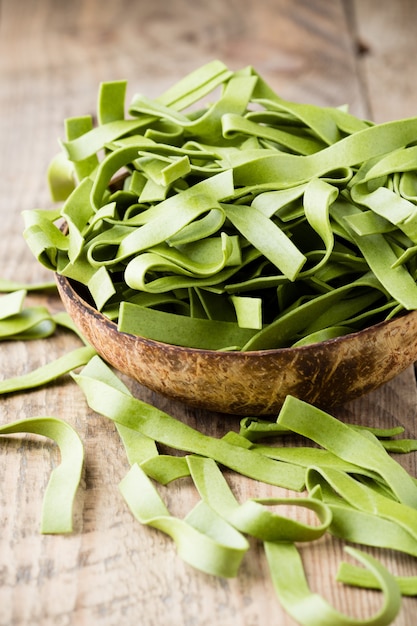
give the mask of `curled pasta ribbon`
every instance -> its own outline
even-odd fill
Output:
[[[86,285],[97,308],[118,322],[120,330],[166,342],[203,349],[244,351],[304,345],[342,336],[417,307],[417,204],[415,164],[417,118],[378,124],[356,118],[343,109],[287,102],[274,92],[251,66],[232,73],[221,61],[213,61],[194,71],[155,99],[136,93],[125,116],[126,80],[100,84],[96,126],[90,115],[66,120],[62,153],[50,164],[49,177],[54,198],[65,201],[61,210],[24,212],[26,241],[36,258],[46,267]],[[204,255],[202,251],[221,238],[233,240],[232,250],[220,257]],[[198,102],[221,86],[221,94],[208,105]],[[165,300],[146,299],[136,302],[139,294],[165,294]],[[63,217],[68,227],[65,234],[58,228]],[[205,337],[217,335],[220,341],[207,343]]]
[[[395,550],[416,556],[416,507],[399,502],[392,489],[394,475],[400,483],[402,475],[410,491],[408,498],[414,490],[415,480],[404,473],[403,469],[386,454],[385,450],[404,451],[415,449],[415,441],[389,439],[404,432],[402,428],[386,429],[353,426],[341,423],[331,417],[329,421],[319,410],[294,399],[288,399],[284,412],[276,423],[246,417],[241,423],[241,435],[251,449],[282,461],[288,461],[306,468],[307,487],[311,495],[326,502],[332,511],[332,520],[328,532],[344,540],[366,545]],[[291,432],[296,432],[325,447],[291,447],[258,444],[262,438],[287,436]],[[362,449],[360,461],[353,450],[359,451],[359,436],[364,438],[371,447],[366,455]],[[376,465],[372,454],[377,448],[379,460]],[[343,440],[342,450],[339,446]]]
[[[376,440],[365,435],[359,431],[350,427],[327,413],[321,410],[293,397],[288,395],[278,417],[277,422],[293,431],[310,439],[336,455],[343,460],[376,473],[385,483],[393,495],[401,503],[417,511],[417,485],[413,479],[400,464],[395,461]]]
[[[142,523],[158,528],[173,538],[181,557],[187,562],[197,568],[210,573],[227,577],[236,575],[241,559],[248,548],[248,544],[241,533],[249,534],[263,540],[269,539],[307,541],[319,538],[326,530],[332,518],[328,507],[319,501],[308,499],[277,499],[249,501],[243,505],[239,505],[232,494],[214,460],[195,456],[187,456],[184,460],[189,467],[191,475],[202,499],[192,511],[182,520],[171,516],[147,476],[143,468],[150,465],[146,462],[140,467],[135,463],[120,485],[120,489],[136,518]],[[309,526],[273,513],[266,508],[265,504],[296,504],[314,510],[322,520],[321,525]],[[176,458],[165,459],[176,466]]]
[[[24,307],[24,301],[27,294],[27,288],[20,288],[0,297],[0,340],[27,340],[45,338],[54,333],[57,326],[65,327],[75,333],[85,343],[77,328],[67,313],[58,313],[53,315],[44,307]],[[3,394],[32,389],[48,383],[73,370],[85,365],[97,353],[92,347],[85,345],[84,347],[78,348],[47,364],[39,367],[25,374],[0,381],[0,395]],[[36,286],[31,285],[30,289],[44,288],[44,285]],[[7,283],[10,287],[19,285]]]
[[[0,427],[0,434],[5,435],[15,433],[31,433],[50,438],[58,444],[61,456],[61,462],[51,473],[43,498],[41,532],[46,534],[69,533],[73,528],[73,503],[80,481],[83,464],[84,451],[82,443],[77,433],[68,423],[54,417],[35,417],[10,423]]]
[[[230,468],[243,474],[271,484],[276,484],[298,491],[303,489],[305,482],[304,470],[291,464],[274,461],[245,449],[233,445],[224,440],[218,440],[200,433],[189,426],[174,419],[164,412],[132,396],[126,388],[122,389],[117,378],[98,356],[94,356],[80,374],[73,374],[73,378],[83,390],[89,405],[92,409],[111,419],[116,423],[134,430],[158,442],[184,451],[209,457]],[[113,384],[113,377],[117,379],[117,383]]]
[[[383,606],[373,618],[358,620],[343,615],[334,609],[320,596],[310,591],[299,554],[293,541],[307,541],[318,538],[326,531],[332,516],[327,507],[322,508],[319,501],[306,499],[250,500],[240,506],[232,494],[215,462],[201,457],[188,456],[187,460],[193,480],[203,499],[184,519],[172,517],[144,471],[135,463],[120,485],[120,489],[133,513],[140,522],[161,530],[171,537],[176,544],[179,555],[190,565],[208,573],[227,577],[235,575],[248,546],[241,532],[257,537],[264,542],[265,548],[274,586],[280,601],[287,612],[305,626],[317,626],[327,622],[337,626],[372,625],[381,626],[390,624],[400,610],[400,592],[396,581],[377,560],[359,551],[347,548],[348,552],[360,560],[367,568],[366,584],[383,590],[384,596]],[[262,507],[262,504],[299,504],[314,509],[323,520],[321,526],[308,526],[274,514]],[[339,579],[351,582],[353,574],[347,576],[339,571]]]
[[[348,506],[380,519],[386,520],[398,525],[416,540],[417,536],[417,509],[406,505],[393,499],[383,490],[378,489],[378,483],[360,482],[340,470],[329,468],[325,469],[310,467],[307,473],[307,485],[309,489],[320,484],[323,495],[323,500],[331,503],[342,504],[346,502]],[[340,498],[334,496],[338,493]]]
[[[332,517],[330,509],[319,500],[311,498],[282,498],[250,499],[242,504],[238,503],[229,488],[222,474],[213,460],[190,455],[187,459],[193,480],[202,498],[208,505],[240,531],[263,541],[279,541],[296,542],[311,541],[320,538],[327,530],[331,522]],[[268,507],[291,505],[312,510],[319,518],[321,524],[309,525],[279,514]]]
[[[384,599],[382,607],[374,616],[367,619],[356,619],[342,614],[334,608],[318,594],[311,591],[307,581],[299,552],[294,544],[281,542],[265,542],[265,549],[275,590],[280,601],[287,612],[302,626],[320,626],[327,624],[337,626],[388,626],[398,614],[401,604],[401,597],[399,588],[393,576],[375,559],[369,555],[356,549],[345,547],[346,551],[364,564],[378,582],[379,587],[383,591]]]
[[[24,301],[27,293],[26,289],[19,289],[0,296],[0,340],[26,340],[42,338],[49,336],[55,331],[56,325],[49,312],[46,308],[41,306],[31,307],[24,307]]]
[[[25,306],[25,301],[28,291],[50,289],[52,284],[48,283],[36,285],[28,285],[11,281],[5,281],[0,279],[0,291],[4,291],[8,293],[0,295],[0,340],[27,340],[44,338],[53,334],[56,328],[57,323],[60,323],[60,318],[55,319],[44,306]],[[54,290],[57,286],[53,283]]]
[[[230,577],[236,576],[241,561],[249,546],[244,537],[203,502],[198,503],[184,519],[171,516],[169,512],[148,478],[138,465],[134,464],[119,486],[122,493],[134,515],[141,523],[149,525],[166,533],[175,541],[178,552],[182,559],[194,567],[208,573],[219,576]]]

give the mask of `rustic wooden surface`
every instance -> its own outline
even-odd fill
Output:
[[[155,95],[187,72],[214,58],[223,59],[233,70],[252,63],[284,98],[332,106],[347,103],[354,114],[381,121],[417,114],[417,91],[415,76],[417,2],[410,0],[276,0],[146,1],[76,0],[72,2],[0,0],[0,210],[1,216],[0,277],[25,281],[40,281],[50,276],[34,261],[22,238],[21,210],[51,206],[45,181],[46,166],[57,150],[64,117],[94,112],[98,82],[127,77],[130,91]],[[135,523],[116,487],[129,467],[112,424],[89,410],[80,389],[68,378],[41,390],[0,398],[0,423],[37,415],[56,415],[75,425],[85,444],[86,458],[82,484],[76,506],[76,530],[71,536],[43,536],[38,533],[42,495],[50,472],[59,460],[56,448],[45,440],[25,437],[2,438],[0,445],[0,626],[134,625],[229,626],[294,625],[275,599],[261,547],[253,545],[236,580],[220,580],[192,570],[177,557],[172,543],[164,535]],[[417,436],[415,421],[417,398],[413,367],[382,389],[337,411],[337,415],[355,423],[405,426],[407,436]],[[301,550],[311,586],[340,609],[365,618],[379,607],[380,594],[342,588],[333,582],[343,545],[328,537]],[[7,342],[0,345],[0,378],[15,375],[47,362],[79,344],[73,336],[63,331],[51,339],[29,343]],[[191,409],[164,399],[126,380],[134,393],[207,433],[220,436],[229,429],[238,429],[238,419]],[[187,481],[163,490],[173,514],[184,514],[196,498]],[[394,573],[417,574],[415,561],[392,552],[381,557]],[[273,493],[271,489],[236,477],[230,477],[240,498]],[[415,625],[416,599],[405,599],[395,626]],[[416,476],[415,456],[400,459]],[[46,302],[54,310],[61,304],[52,296]]]

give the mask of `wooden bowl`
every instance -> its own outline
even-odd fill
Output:
[[[322,408],[328,408],[342,404],[378,388],[417,360],[417,310],[387,322],[382,322],[362,331],[316,344],[291,348],[243,352],[226,352],[180,347],[119,332],[116,325],[85,301],[76,287],[67,278],[57,275],[57,282],[59,293],[66,309],[82,333],[108,363],[152,390],[194,406],[214,411],[238,415],[268,415],[277,414],[286,396],[290,394]]]

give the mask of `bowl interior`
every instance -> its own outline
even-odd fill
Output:
[[[151,340],[118,331],[117,326],[88,303],[79,287],[63,276],[57,275],[56,279],[61,298],[67,311],[86,338],[109,364],[153,390],[193,406],[219,412],[237,415],[272,415],[278,412],[287,395],[292,395],[323,408],[328,408],[345,403],[373,390],[391,379],[417,360],[417,310],[387,322],[383,322],[362,331],[320,343],[292,348],[246,352],[223,352],[180,347]]]

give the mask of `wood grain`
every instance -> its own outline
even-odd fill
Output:
[[[409,70],[409,59],[415,58],[417,51],[417,41],[411,26],[417,20],[417,4],[411,0],[393,3],[388,0],[383,0],[376,5],[372,0],[357,0],[352,4],[351,17],[355,34],[355,44],[359,53],[358,68],[363,80],[364,92],[368,105],[370,118],[379,123],[399,118],[416,116],[417,110],[417,95],[412,74]]]
[[[0,277],[34,282],[50,277],[33,259],[23,240],[21,211],[51,206],[45,179],[46,166],[58,148],[65,117],[94,112],[98,83],[103,80],[128,78],[129,96],[138,91],[154,96],[196,66],[218,57],[235,69],[251,63],[284,98],[333,105],[348,103],[353,113],[382,120],[414,114],[417,92],[413,79],[415,5],[410,1],[380,1],[376,12],[372,0],[268,0],[152,1],[75,0],[71,2],[0,0],[0,214],[3,236],[0,251]],[[42,494],[52,468],[59,462],[56,446],[38,437],[13,437],[1,439],[0,460],[2,487],[0,494],[0,626],[121,626],[174,624],[180,626],[256,626],[263,624],[294,626],[294,621],[283,612],[274,595],[261,546],[253,542],[237,579],[220,580],[192,570],[177,557],[172,543],[164,536],[135,522],[116,488],[129,467],[113,425],[88,409],[80,389],[68,377],[43,389],[0,398],[0,422],[38,415],[56,415],[74,424],[84,441],[86,454],[83,482],[76,505],[76,530],[70,537],[39,535]],[[417,403],[414,373],[412,367],[375,393],[340,408],[336,415],[355,423],[404,426],[408,436],[416,436],[415,418]],[[344,546],[328,537],[301,550],[311,586],[342,610],[358,616],[370,615],[380,604],[378,593],[341,589],[333,580]],[[26,343],[6,342],[0,345],[0,376],[6,378],[46,362],[79,345],[78,340],[63,330],[51,339]],[[158,395],[125,378],[133,393],[210,435],[221,436],[229,429],[238,430],[238,419],[194,409]],[[161,490],[174,515],[186,512],[197,499],[191,484],[186,479]],[[272,494],[272,488],[230,474],[230,482],[239,498]],[[415,561],[391,552],[382,557],[394,572],[416,575]],[[411,626],[414,622],[415,599],[406,599],[394,626]],[[416,476],[415,455],[409,455],[400,461]],[[51,296],[46,303],[52,308],[60,308],[59,300]]]

